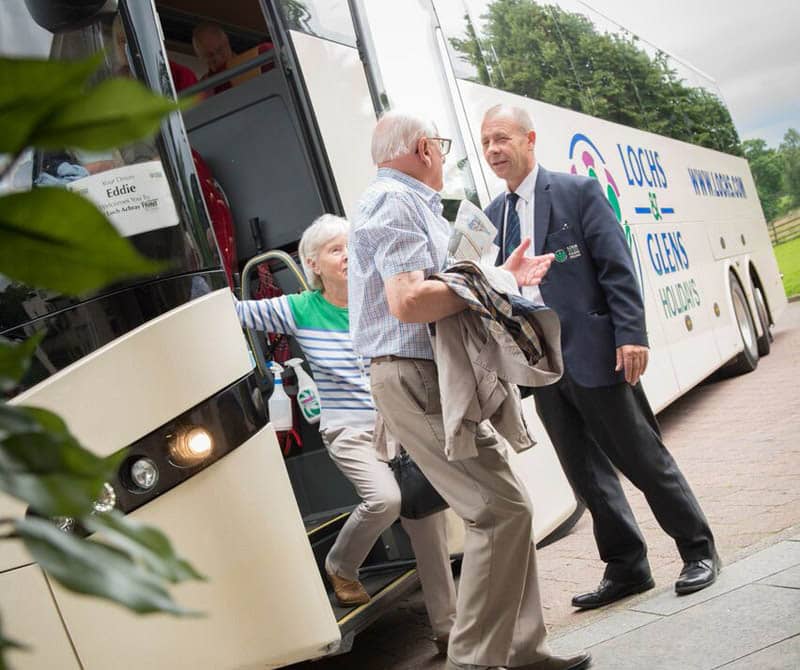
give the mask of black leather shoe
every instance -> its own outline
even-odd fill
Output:
[[[653,588],[654,584],[652,577],[648,577],[646,580],[636,583],[619,582],[603,578],[595,591],[574,596],[572,600],[572,606],[581,609],[592,609],[605,606],[628,596],[640,593]]]
[[[721,567],[720,562],[718,558],[684,562],[684,566],[675,585],[675,590],[678,595],[686,595],[703,589],[714,583]]]

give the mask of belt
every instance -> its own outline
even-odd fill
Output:
[[[382,363],[395,361],[408,360],[422,360],[420,359],[405,356],[389,355],[384,355],[370,358],[371,363]]]

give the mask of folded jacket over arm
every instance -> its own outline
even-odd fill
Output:
[[[430,277],[443,282],[468,303],[468,309],[431,325],[433,349],[437,365],[445,432],[445,451],[449,460],[459,460],[477,456],[475,436],[481,422],[488,420],[517,452],[535,445],[522,415],[518,386],[540,386],[556,383],[563,373],[559,319],[551,309],[533,304],[520,296],[513,275],[500,268],[484,268],[470,261],[461,261]]]

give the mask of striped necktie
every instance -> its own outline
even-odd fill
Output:
[[[520,222],[516,207],[517,202],[520,196],[515,193],[507,193],[506,200],[507,212],[505,234],[504,238],[503,263],[521,242],[520,232]]]

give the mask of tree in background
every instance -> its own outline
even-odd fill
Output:
[[[800,132],[791,127],[785,132],[783,140],[777,149],[768,147],[763,139],[750,139],[742,142],[744,156],[748,159],[766,220],[772,221],[781,217],[800,205]]]
[[[749,139],[742,142],[744,156],[748,159],[764,214],[768,222],[779,216],[783,181],[783,163],[782,158],[778,151],[768,147],[763,139]]]
[[[779,147],[779,152],[782,157],[784,167],[783,180],[784,194],[787,199],[786,206],[787,210],[800,205],[800,132],[793,128],[789,128],[784,135],[783,140]]]
[[[727,109],[716,95],[704,89],[688,86],[669,65],[666,55],[658,51],[652,58],[637,43],[637,38],[617,34],[599,33],[592,22],[585,16],[531,0],[494,0],[484,17],[485,29],[479,39],[468,19],[466,39],[452,39],[451,43],[477,70],[479,81],[508,91],[619,123],[741,156],[739,137]]]

